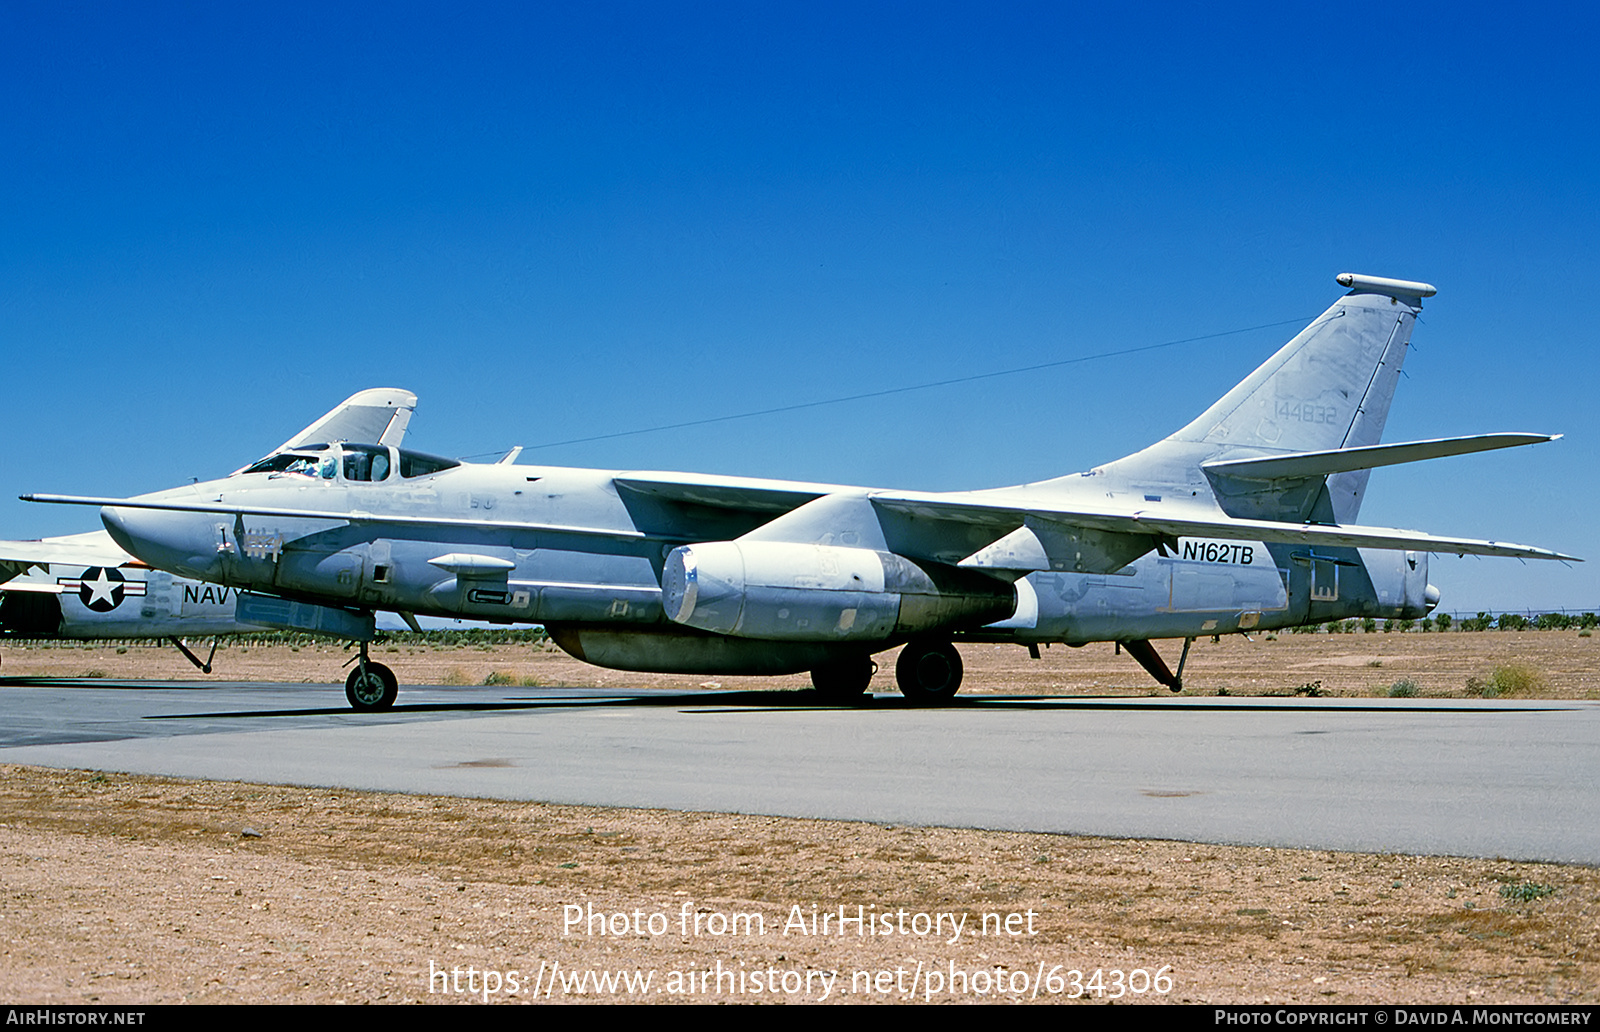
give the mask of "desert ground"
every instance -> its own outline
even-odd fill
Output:
[[[1497,632],[1230,635],[1196,640],[1183,673],[1188,694],[1386,696],[1397,681],[1412,681],[1418,697],[1463,698],[1484,694],[1482,685],[1496,684],[1490,695],[1600,700],[1600,639],[1575,630]],[[214,680],[342,683],[355,650],[335,643],[263,644],[253,639],[221,639],[210,676],[201,674],[170,645],[160,642],[114,644],[62,642],[0,644],[0,677],[180,680],[201,687]],[[372,658],[393,668],[403,684],[462,685],[492,683],[583,687],[757,690],[809,688],[807,674],[779,678],[660,675],[605,670],[571,659],[548,642],[498,645],[408,643],[398,637],[372,646]],[[1167,695],[1131,658],[1109,643],[1081,647],[1049,646],[1035,661],[1019,646],[962,645],[967,672],[961,694],[1096,695]],[[880,655],[873,690],[893,693],[894,650]],[[1182,642],[1156,642],[1169,667],[1176,669]]]
[[[1340,853],[376,794],[5,766],[0,774],[0,1000],[17,1003],[652,1002],[1064,1001],[1293,1003],[1600,1002],[1600,873],[1591,868],[1486,859]],[[1600,698],[1593,638],[1571,631],[1229,637],[1197,641],[1184,676],[1189,694],[1383,696],[1403,681],[1420,697]],[[0,647],[0,677],[183,680],[336,681],[349,654],[335,646],[235,642],[219,649],[210,679],[169,649],[143,645]],[[677,678],[598,671],[539,645],[433,647],[389,642],[375,651],[406,683],[805,688],[805,679]],[[1167,694],[1111,646],[1047,650],[1037,662],[1015,647],[965,646],[965,694]],[[616,972],[651,976],[649,989],[575,982]],[[804,926],[841,911],[867,920],[823,935]],[[892,653],[874,687],[890,691]],[[1159,643],[1173,665],[1178,643]]]

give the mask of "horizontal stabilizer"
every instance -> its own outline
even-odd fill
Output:
[[[1560,435],[1502,433],[1422,441],[1295,453],[1254,458],[1202,462],[1202,469],[1211,474],[1254,480],[1302,479],[1450,456],[1542,443],[1559,439]]]

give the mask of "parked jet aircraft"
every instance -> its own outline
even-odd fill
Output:
[[[266,625],[242,623],[235,614],[235,589],[152,570],[118,546],[104,530],[33,541],[0,541],[0,639],[98,639],[167,638],[198,668],[209,674],[211,656],[203,661],[184,645],[183,638],[268,630]],[[415,408],[416,396],[408,391],[384,388],[358,392],[281,445],[270,455],[328,440],[370,442],[399,446]]]
[[[1552,440],[1547,435],[1501,434],[1385,445],[1378,444],[1421,300],[1436,293],[1428,284],[1341,273],[1347,294],[1197,419],[1148,449],[1085,472],[1016,487],[955,493],[925,493],[718,476],[471,464],[379,445],[311,444],[281,452],[228,478],[127,499],[35,496],[31,500],[103,505],[102,520],[119,544],[155,567],[239,589],[239,619],[340,635],[363,644],[346,693],[355,709],[385,709],[396,698],[394,673],[366,657],[376,610],[544,624],[558,645],[581,660],[624,670],[729,674],[810,673],[820,692],[845,699],[866,690],[879,652],[904,643],[896,668],[897,685],[913,701],[944,702],[958,690],[963,672],[955,641],[1038,644],[1120,641],[1152,675],[1175,690],[1182,686],[1149,642],[1208,634],[1272,629],[1354,616],[1419,618],[1438,603],[1426,573],[1428,552],[1570,559],[1530,546],[1354,525],[1372,467]]]

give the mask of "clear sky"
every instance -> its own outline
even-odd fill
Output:
[[[491,456],[522,443],[525,462],[627,469],[673,469],[936,490],[997,486],[1077,471],[1135,450],[1190,420],[1298,330],[1289,324],[1023,374],[706,426],[540,449],[555,442],[1029,366],[1315,316],[1341,293],[1332,277],[1347,270],[1434,282],[1385,436],[1390,441],[1504,430],[1566,433],[1556,444],[1375,472],[1362,522],[1534,544],[1595,559],[1600,362],[1593,344],[1600,242],[1600,9],[1590,5],[913,3],[81,4],[11,0],[0,7],[0,348],[5,360],[3,492],[135,493],[228,473],[364,386],[406,386],[422,396],[409,443],[436,454]],[[1600,607],[1600,566],[1435,557],[1432,574],[1448,610]],[[0,501],[0,538],[94,530],[95,512]]]

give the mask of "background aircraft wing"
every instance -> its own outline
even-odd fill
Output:
[[[138,562],[117,546],[104,530],[74,535],[28,541],[0,541],[0,581],[8,581],[34,566],[44,567],[47,571],[50,564],[84,567],[116,567]]]

